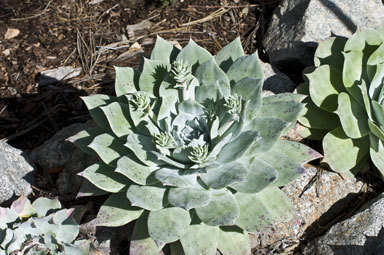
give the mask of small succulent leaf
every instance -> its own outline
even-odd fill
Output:
[[[222,137],[221,136],[218,140],[217,138],[217,143],[211,151],[208,156],[208,158],[212,159],[216,159],[217,155],[221,152],[222,148],[231,140],[232,136],[230,133],[229,135]]]
[[[372,80],[370,84],[368,89],[369,95],[370,98],[374,100],[378,100],[380,96],[380,93],[382,89],[382,84],[384,77],[384,63],[381,63],[376,66],[377,68]]]
[[[114,134],[119,137],[122,137],[132,133],[132,128],[130,122],[127,120],[130,119],[129,112],[129,106],[125,104],[116,102],[113,102],[113,103],[100,107],[104,113],[108,121],[110,127]]]
[[[135,224],[131,238],[130,243],[129,255],[158,255],[162,249],[163,245],[157,246],[153,239],[149,236],[147,224],[148,219],[148,215],[147,214],[143,214],[142,216],[137,219]]]
[[[123,175],[119,173],[114,172],[114,168],[109,166],[102,163],[97,163],[88,167],[82,172],[79,175],[85,178],[94,185],[98,188],[112,193],[116,193],[122,190],[126,185],[131,182]]]
[[[324,110],[331,112],[335,111],[337,108],[337,95],[345,90],[343,84],[341,72],[332,66],[326,65],[317,67],[312,73],[305,74],[311,85],[309,88],[310,95],[312,100],[316,105]]]
[[[357,139],[352,139],[347,136],[344,132],[342,126],[333,130],[326,135],[323,140],[324,156],[323,161],[329,164],[329,165],[334,171],[341,172],[345,172],[351,169],[368,153],[369,147],[369,141],[368,136]]]
[[[215,55],[215,60],[216,62],[224,72],[228,72],[227,71],[232,64],[239,58],[243,56],[244,56],[244,51],[241,42],[240,37],[237,37],[237,38],[220,50],[216,56]]]
[[[188,170],[182,170],[175,168],[174,169],[165,167],[158,170],[155,173],[155,178],[165,185],[170,186],[180,187],[182,188],[193,187],[197,185],[196,174],[188,174]]]
[[[299,103],[294,101],[282,101],[278,102],[268,103],[263,102],[263,104],[258,115],[258,117],[267,118],[267,117],[271,118],[275,118],[283,120],[287,122],[296,122],[297,119],[299,115],[302,111],[304,107],[303,103]]]
[[[15,212],[19,215],[22,215],[23,212],[26,207],[29,207],[28,204],[31,204],[29,199],[22,193],[20,197],[14,201],[12,203],[10,207],[11,210]]]
[[[66,244],[61,244],[63,247],[63,252],[64,254],[79,255],[84,255],[95,254],[95,252],[90,251],[91,248],[89,244],[85,243],[81,245],[79,244],[68,244],[64,243]]]
[[[321,154],[314,150],[310,147],[304,144],[298,142],[280,139],[276,143],[274,147],[272,148],[272,152],[276,152],[280,153],[293,160],[301,164],[307,163],[316,159],[323,157]]]
[[[191,38],[189,42],[182,50],[181,50],[176,59],[176,61],[181,61],[188,64],[192,66],[193,71],[196,70],[196,67],[207,61],[209,61],[213,56],[205,49],[196,44]]]
[[[141,208],[131,206],[130,202],[126,196],[126,192],[121,192],[119,193],[111,194],[101,207],[98,213],[96,222],[99,226],[114,227],[121,226],[126,224],[136,219],[145,211]]]
[[[372,109],[374,114],[373,115],[375,120],[377,120],[377,121],[380,126],[384,126],[384,107],[378,103],[374,100],[371,100]]]
[[[251,145],[246,153],[247,156],[252,156],[255,154],[253,153],[268,151],[274,144],[279,138],[284,130],[288,127],[289,123],[280,119],[272,118],[256,118],[246,126],[243,130],[257,130],[259,133],[259,139]]]
[[[245,152],[259,137],[259,133],[256,131],[254,131],[249,130],[242,133],[235,139],[225,145],[224,146],[221,150],[219,154],[218,153],[217,161],[224,163],[232,162],[241,157]]]
[[[126,147],[130,149],[141,162],[146,165],[151,167],[155,167],[157,162],[155,158],[151,152],[157,150],[153,142],[151,137],[146,136],[138,134],[131,134],[127,136],[127,141],[125,144]]]
[[[341,67],[343,66],[344,58],[342,54],[347,38],[339,36],[335,36],[337,37],[331,37],[319,43],[319,44],[316,50],[315,55],[314,62],[316,67],[320,66],[321,65],[332,65],[336,67]]]
[[[208,205],[202,207],[194,208],[199,218],[206,224],[212,226],[216,226],[233,225],[236,220],[240,214],[240,210],[233,195],[229,190],[225,189],[219,190],[212,190],[212,196],[210,201]]]
[[[35,209],[38,217],[43,217],[47,216],[50,211],[55,211],[53,210],[61,209],[61,205],[58,199],[49,199],[44,197],[40,197],[33,202],[32,205]]]
[[[173,44],[165,40],[159,36],[156,37],[156,42],[151,54],[151,60],[155,60],[166,61],[170,63],[174,63],[173,62],[180,51],[180,50],[176,48]]]
[[[93,120],[102,128],[107,131],[111,130],[110,126],[108,125],[108,121],[104,113],[100,108],[100,107],[116,101],[116,99],[117,98],[105,95],[100,94],[102,95],[95,95],[83,97],[81,97],[88,109]]]
[[[210,169],[206,173],[200,174],[200,177],[205,184],[210,188],[215,189],[222,189],[234,183],[239,182],[243,182],[246,178],[248,174],[248,170],[242,163],[235,161],[224,164],[218,168]]]
[[[313,140],[322,140],[324,136],[328,133],[328,130],[321,129],[309,128],[305,126],[301,125],[299,125],[296,127],[296,131],[300,137]]]
[[[262,105],[262,97],[261,93],[262,89],[263,81],[262,79],[256,79],[248,77],[247,77],[243,79],[234,84],[233,88],[232,89],[232,94],[236,94],[242,97],[243,100],[248,101],[249,99],[249,102],[246,114],[246,121],[248,122],[250,121],[257,116]]]
[[[113,136],[107,133],[105,133],[95,137],[92,142],[87,146],[91,148],[99,155],[99,156],[102,160],[105,163],[112,166],[116,166],[116,162],[120,157],[129,153],[129,151],[120,140],[119,140]]]
[[[211,198],[211,191],[199,188],[171,188],[170,190],[169,188],[168,199],[169,203],[173,206],[182,208],[186,210],[189,210],[197,207],[206,206],[209,202]]]
[[[287,184],[298,177],[306,172],[300,163],[295,160],[288,157],[283,153],[281,153],[276,150],[272,149],[268,151],[263,153],[259,153],[255,156],[261,160],[273,167],[278,173],[278,178],[270,185],[278,187],[283,186]]]
[[[249,232],[257,232],[262,231],[276,222],[281,222],[290,220],[292,216],[293,207],[288,197],[277,187],[269,187],[255,194],[247,194],[238,192],[234,196],[240,208],[241,213],[239,217],[236,221],[236,225]]]
[[[384,175],[384,148],[383,141],[374,136],[371,135],[370,138],[371,138],[370,155],[372,161],[377,168],[380,172],[383,177]]]
[[[302,94],[289,93],[282,93],[274,95],[273,95],[266,97],[263,98],[263,103],[267,104],[276,102],[287,101],[293,101],[298,103],[303,102],[304,99],[308,97],[307,96]],[[299,91],[297,92],[299,93]]]
[[[248,157],[244,157],[240,160],[244,161],[248,161],[248,164],[244,164],[248,169],[248,174],[243,182],[234,183],[230,186],[237,191],[244,193],[256,193],[262,190],[268,186],[275,181],[278,177],[278,172],[269,164],[257,158],[253,157],[249,158]]]
[[[200,104],[196,101],[192,100],[185,100],[187,101],[182,101],[178,106],[178,110],[179,112],[183,112],[185,113],[193,116],[193,118],[204,114],[204,106]]]
[[[152,166],[146,166],[137,162],[126,156],[122,156],[117,162],[117,167],[115,170],[115,172],[119,173],[127,177],[132,181],[138,184],[143,185],[149,185],[155,183],[153,182],[155,181],[150,178],[151,173],[158,169],[158,167]]]
[[[380,140],[384,141],[384,131],[374,123],[372,121],[368,120],[368,125],[370,130],[372,134],[379,138]]]
[[[218,249],[222,255],[234,255],[238,254],[247,255],[251,255],[251,250],[249,236],[247,232],[240,228],[235,226],[226,226],[220,227],[219,234],[218,245]]]
[[[159,210],[163,208],[163,199],[166,189],[157,187],[149,186],[132,185],[128,188],[127,192],[127,196],[130,201],[132,206],[137,206],[144,209],[151,211],[155,211]]]
[[[307,98],[302,102],[306,104],[297,120],[302,124],[308,127],[316,129],[329,130],[331,130],[341,125],[340,122],[339,118],[337,114],[333,113],[323,110],[315,105],[310,98]]]
[[[183,209],[176,207],[169,208],[165,208],[158,211],[150,211],[148,218],[148,231],[150,235],[157,245],[161,245],[165,243],[173,242],[179,240],[182,235],[186,232],[191,221],[189,212]]]
[[[352,138],[359,138],[364,136],[369,133],[369,129],[366,120],[368,117],[364,108],[360,104],[356,102],[354,98],[348,94],[343,92],[338,95],[338,106],[337,113],[340,119],[341,124],[345,133]]]
[[[211,255],[215,255],[216,253],[218,241],[219,233],[219,226],[210,226],[203,223],[197,224],[189,225],[185,233],[180,239],[185,255],[194,255],[198,254]]]
[[[218,133],[220,121],[217,115],[214,120],[212,122],[210,130],[210,137],[211,141],[217,141],[215,140],[218,136]]]
[[[343,69],[342,73],[344,86],[348,88],[355,84],[355,82],[359,81],[361,79],[363,64],[363,52],[361,51],[351,51],[349,52],[343,52],[344,58],[344,62]]]
[[[209,86],[212,84],[218,84],[220,89],[221,94],[225,97],[229,95],[230,95],[230,83],[228,78],[224,71],[217,65],[213,57],[211,60],[207,61],[199,66],[196,70],[195,74],[194,74],[197,79],[199,80],[200,86]]]
[[[345,45],[344,50],[345,52],[354,50],[357,51],[363,51],[366,46],[366,44],[371,45],[380,45],[382,41],[382,36],[379,31],[376,30],[372,28],[366,28],[362,29],[358,28],[356,32],[349,38]]]
[[[157,60],[152,60],[144,58],[144,63],[142,72],[139,79],[139,83],[140,91],[144,91],[149,93],[154,94],[157,90],[165,76],[170,70],[171,66],[171,64],[165,61]]]
[[[231,65],[227,72],[227,75],[231,83],[235,83],[241,80],[246,77],[248,77],[256,79],[263,79],[263,72],[259,63],[259,60],[257,52],[250,55],[248,55],[240,57]]]
[[[368,59],[367,64],[372,66],[384,63],[384,43],[382,43],[370,56]]]
[[[99,196],[103,195],[108,194],[108,192],[104,190],[98,188],[90,182],[89,181],[85,179],[86,180],[83,180],[82,184],[76,197],[77,198],[91,196]]]
[[[126,94],[131,93],[133,93],[137,91],[135,83],[136,80],[139,75],[138,71],[137,71],[130,67],[119,67],[115,66],[116,77],[115,82],[115,88],[116,96],[119,97]]]
[[[160,120],[170,116],[171,113],[175,114],[177,113],[176,108],[176,103],[178,102],[179,96],[179,91],[176,89],[174,89],[175,84],[174,79],[167,75],[162,82],[159,89],[159,94],[161,98],[161,104],[158,115],[158,119]]]
[[[95,128],[89,128],[81,131],[73,136],[70,137],[65,140],[71,142],[72,142],[84,152],[92,155],[97,156],[96,152],[90,148],[88,146],[96,136],[100,135],[106,132],[102,129],[98,127],[93,127]]]

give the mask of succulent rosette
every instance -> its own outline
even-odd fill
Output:
[[[63,255],[67,254],[80,255],[85,255],[89,254],[89,243],[86,241],[77,241],[75,240],[79,233],[79,226],[73,215],[74,209],[62,209],[59,201],[46,198],[39,198],[32,203],[23,195],[11,204],[11,208],[4,208],[0,207],[0,254],[48,255]]]
[[[80,191],[81,195],[110,194],[98,213],[97,222],[104,226],[120,226],[136,220],[130,244],[130,254],[157,254],[165,244],[169,244],[173,253],[181,249],[186,254],[215,254],[218,249],[224,254],[250,254],[249,232],[261,231],[276,221],[290,218],[292,207],[289,200],[279,188],[299,176],[305,171],[301,165],[320,156],[317,152],[302,144],[280,139],[294,124],[303,107],[300,102],[304,96],[295,94],[281,94],[262,98],[263,76],[257,53],[245,56],[239,37],[214,56],[191,40],[181,51],[170,43],[158,37],[150,58],[144,58],[139,71],[128,67],[116,67],[116,97],[104,95],[95,95],[83,98],[93,118],[99,127],[83,131],[71,138],[82,150],[99,156],[102,160],[86,169],[79,174],[87,179]]]
[[[298,119],[302,125],[300,132],[301,136],[313,139],[323,139],[324,160],[333,170],[350,175],[356,173],[364,167],[370,158],[383,175],[384,173],[384,51],[384,25],[376,29],[358,29],[349,39],[338,36],[334,36],[320,43],[316,51],[314,61],[316,65],[305,70],[305,83],[299,86],[298,92],[309,95],[305,100],[306,105],[303,116]]]

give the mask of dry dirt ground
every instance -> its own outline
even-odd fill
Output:
[[[153,46],[157,34],[183,47],[191,38],[214,54],[239,35],[246,51],[250,54],[260,47],[261,39],[273,9],[279,4],[280,0],[178,0],[167,6],[163,5],[161,1],[125,0],[116,1],[108,0],[63,0],[59,1],[49,0],[1,0],[0,9],[0,138],[18,148],[26,150],[31,150],[47,140],[63,127],[73,123],[86,121],[89,117],[80,97],[86,95],[97,93],[113,94],[114,66],[138,66],[141,54],[148,54]],[[64,66],[81,67],[81,75],[63,82],[42,86],[36,86],[40,72]],[[6,32],[10,30],[15,33],[10,36]]]

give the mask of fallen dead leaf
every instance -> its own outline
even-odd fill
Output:
[[[20,30],[18,29],[10,28],[9,27],[4,35],[4,39],[11,39],[16,37],[20,34]]]
[[[140,50],[142,48],[140,44],[137,42],[133,43],[130,47],[129,50]]]
[[[10,49],[7,49],[1,52],[6,56],[9,56],[10,54]]]

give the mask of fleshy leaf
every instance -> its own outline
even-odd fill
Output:
[[[142,216],[138,218],[135,224],[131,238],[130,243],[129,255],[158,255],[162,249],[163,245],[157,246],[153,239],[149,236],[147,223],[148,217],[148,215],[142,215]]]
[[[240,37],[237,37],[237,38],[220,50],[216,56],[215,57],[216,62],[225,73],[233,63],[240,57],[244,56],[244,52],[243,48],[241,44]]]
[[[363,52],[361,51],[349,51],[351,52],[343,53],[344,57],[343,74],[342,72],[344,86],[348,88],[355,84],[355,82],[360,80],[362,73]]]
[[[247,232],[243,230],[238,227],[232,226],[225,226],[220,228],[219,233],[218,248],[222,255],[231,255],[238,254],[247,255],[251,255],[251,250],[249,236]]]
[[[349,170],[355,166],[368,152],[369,148],[369,141],[368,137],[364,137],[357,139],[352,139],[347,136],[341,127],[335,129],[330,132],[325,136],[323,141],[324,155],[325,155],[323,161],[329,164],[331,168],[335,171],[340,172],[345,172]]]
[[[125,136],[132,133],[132,128],[128,120],[130,118],[129,115],[129,106],[125,104],[116,102],[112,103],[102,107],[101,108],[105,115],[111,128],[115,135],[119,137]]]
[[[157,245],[161,245],[165,243],[168,243],[176,241],[186,232],[191,221],[190,217],[189,212],[183,209],[175,207],[165,208],[158,211],[150,211],[148,219],[148,231],[150,235]]]
[[[246,178],[248,174],[248,170],[242,163],[235,161],[234,162],[230,162],[223,165],[217,168],[209,169],[207,173],[200,174],[200,177],[205,184],[210,188],[215,189],[221,189],[226,187],[234,183],[239,182],[243,182]]]
[[[61,209],[61,205],[58,199],[50,199],[42,197],[40,197],[33,202],[32,205],[35,209],[38,217],[42,217],[46,216],[51,210],[51,212],[57,209]]]
[[[184,234],[180,239],[185,255],[195,255],[199,254],[210,255],[215,255],[216,253],[218,241],[219,233],[219,226],[210,226],[202,223],[200,224],[194,224],[189,226],[187,230]]]
[[[119,192],[121,193],[116,193],[109,196],[109,197],[100,208],[97,217],[97,224],[100,226],[115,227],[124,225],[138,218],[142,214],[144,210],[140,208],[131,206],[130,202],[126,196],[126,192]]]
[[[115,88],[116,96],[119,97],[125,94],[137,92],[136,91],[135,81],[139,75],[137,71],[130,67],[119,67],[115,66],[116,78],[115,84]]]
[[[374,136],[371,136],[370,156],[371,156],[372,161],[377,168],[377,169],[382,173],[380,174],[384,176],[384,148],[383,141]]]
[[[219,190],[212,190],[212,195],[210,203],[207,206],[195,208],[197,214],[200,219],[206,224],[211,226],[215,226],[232,225],[239,216],[240,214],[240,210],[236,202],[234,197],[230,191],[226,189]]]
[[[305,106],[303,110],[298,119],[299,122],[304,125],[313,129],[316,129],[331,130],[341,125],[338,117],[337,114],[333,113],[323,110],[315,105],[310,98],[306,98],[303,102]]]
[[[237,82],[247,77],[258,79],[263,79],[263,72],[259,63],[258,57],[258,53],[254,53],[251,55],[239,57],[230,67],[227,72],[228,79],[232,82]]]
[[[342,54],[343,49],[347,40],[347,38],[339,36],[335,37],[331,37],[325,40],[320,43],[319,44],[316,50],[314,60],[315,66],[326,65],[332,65],[336,67],[341,67],[343,66],[344,58]]]
[[[108,125],[108,121],[104,113],[100,108],[100,106],[103,106],[113,102],[117,100],[113,97],[112,97],[100,94],[102,95],[95,95],[84,97],[82,97],[82,99],[86,105],[94,121],[101,127],[106,130],[110,130],[110,126]]]
[[[189,210],[193,208],[204,206],[208,204],[210,200],[211,196],[211,191],[199,188],[171,188],[170,190],[169,188],[168,199],[169,203],[174,206],[183,208],[187,210]]]
[[[352,138],[359,138],[364,136],[369,133],[369,129],[367,123],[368,116],[364,108],[352,97],[348,94],[343,92],[338,95],[338,106],[337,113],[340,119],[341,124],[345,133]]]
[[[238,192],[234,195],[241,211],[240,217],[236,220],[236,225],[249,232],[257,232],[262,231],[266,228],[271,226],[274,223],[278,221],[286,221],[291,218],[293,209],[290,201],[286,195],[278,187],[269,187],[255,194],[246,194]]]
[[[166,62],[167,61],[156,60],[152,60],[144,58],[144,64],[142,72],[139,79],[139,83],[140,91],[143,91],[148,92],[154,95],[156,90],[157,90],[165,76],[169,71],[171,67],[170,63]]]
[[[165,185],[171,186],[182,187],[192,187],[196,185],[197,183],[196,178],[197,178],[195,174],[188,174],[188,170],[183,170],[168,168],[163,168],[161,169],[156,171],[155,174],[156,179],[157,179]]]
[[[198,65],[203,63],[211,59],[212,55],[205,49],[196,44],[191,38],[189,42],[189,43],[181,50],[176,59],[178,61],[182,61],[187,64],[192,65],[194,71]]]
[[[157,187],[149,186],[144,186],[132,185],[128,188],[127,192],[127,196],[130,201],[132,206],[138,206],[138,207],[146,209],[146,210],[155,211],[159,210],[163,208],[163,199],[165,191],[165,190],[166,189]]]
[[[176,48],[173,44],[165,40],[159,36],[157,34],[156,41],[156,42],[151,54],[151,60],[157,60],[166,61],[172,64],[174,60],[175,60],[177,55],[180,51],[180,50]]]
[[[376,65],[384,63],[384,43],[382,43],[370,56],[367,62],[368,65]]]
[[[125,176],[129,178],[132,181],[138,184],[144,185],[148,184],[152,184],[154,182],[149,177],[151,173],[157,169],[157,167],[151,167],[143,165],[133,160],[130,157],[124,156],[117,161],[117,167],[115,171],[115,172],[120,173]]]

